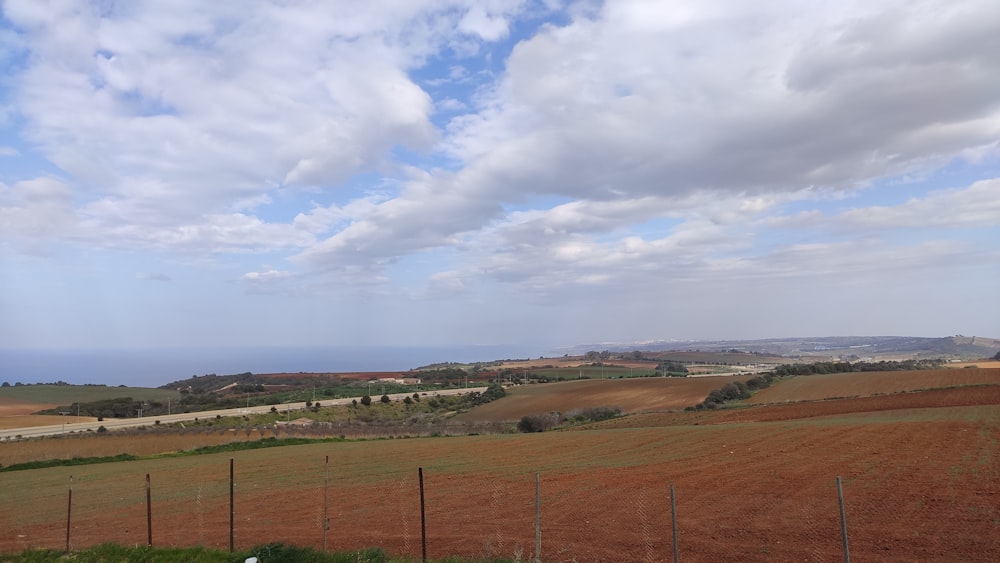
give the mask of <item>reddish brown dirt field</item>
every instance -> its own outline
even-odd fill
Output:
[[[834,398],[860,397],[956,386],[971,385],[1000,384],[1000,369],[995,368],[987,369],[948,369],[880,372],[861,372],[838,374],[799,376],[784,380],[778,384],[757,393],[747,403],[760,404],[818,400]]]
[[[59,424],[66,419],[58,415],[32,415],[31,413],[57,406],[52,404],[27,403],[4,397],[0,397],[0,429],[11,428],[18,428],[51,424]]]
[[[486,404],[456,418],[466,421],[504,420],[515,421],[526,415],[540,414],[554,411],[565,413],[574,409],[603,406],[620,407],[627,413],[654,410],[681,409],[702,402],[709,392],[733,381],[745,381],[749,376],[730,377],[666,378],[642,378],[615,380],[585,380],[520,386],[508,390],[508,396],[502,400]]]
[[[603,426],[586,431],[336,443],[189,457],[0,473],[0,553],[32,546],[61,548],[65,543],[67,486],[73,474],[73,546],[86,546],[109,540],[128,545],[146,543],[144,474],[152,477],[154,544],[228,547],[228,459],[236,463],[236,544],[246,546],[273,541],[321,547],[323,538],[324,458],[329,455],[329,547],[340,550],[374,546],[418,560],[420,553],[420,515],[417,467],[424,468],[429,556],[533,556],[535,473],[541,474],[542,561],[671,561],[669,484],[675,485],[680,556],[686,562],[749,561],[837,561],[842,559],[836,476],[842,476],[852,560],[888,562],[935,561],[994,562],[1000,560],[1000,397],[992,387],[945,390],[796,405],[779,405],[718,412],[648,414],[625,418],[644,421],[642,428]]]
[[[986,360],[988,361],[972,361],[955,363],[945,365],[949,369],[964,368],[968,367],[989,368],[1000,368],[1000,361]]]
[[[883,396],[815,401],[726,409],[715,411],[648,413],[600,422],[566,430],[577,430],[674,426],[784,421],[888,411],[902,411],[910,409],[933,409],[945,407],[988,406],[1000,405],[1000,385],[990,385],[901,393]],[[948,410],[948,416],[954,414]],[[923,418],[929,416],[924,412]]]
[[[51,404],[29,403],[20,401],[6,397],[0,397],[0,417],[8,416],[27,415],[37,411],[58,406]]]

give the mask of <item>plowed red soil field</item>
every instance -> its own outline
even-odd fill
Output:
[[[656,410],[682,409],[700,403],[711,391],[734,381],[745,381],[752,376],[676,378],[641,378],[614,380],[585,380],[521,386],[508,390],[508,395],[504,400],[488,403],[456,418],[466,421],[506,420],[515,421],[526,415],[542,414],[555,411],[565,413],[573,409],[604,406],[619,407],[626,413]]]
[[[682,561],[838,561],[843,559],[835,476],[842,477],[851,559],[858,561],[1000,561],[1000,395],[996,385],[711,412],[636,415],[571,432],[334,443],[177,458],[0,473],[0,551],[65,546],[67,490],[73,475],[72,545],[81,546],[108,540],[131,545],[146,543],[145,473],[153,483],[153,543],[228,547],[229,459],[235,459],[235,536],[238,547],[274,541],[322,547],[325,497],[330,520],[329,547],[337,550],[374,546],[419,560],[421,527],[417,467],[424,471],[429,556],[492,556],[534,558],[535,476],[540,475],[542,561],[672,561],[670,483],[675,487],[679,550]],[[327,487],[325,458],[330,459]]]
[[[868,396],[966,385],[1000,384],[1000,368],[968,369],[949,369],[881,372],[862,372],[800,376],[784,380],[778,385],[762,390],[747,402],[753,404],[760,404]]]

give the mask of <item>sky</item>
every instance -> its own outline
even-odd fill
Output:
[[[533,350],[589,343],[843,335],[1000,336],[1000,7],[995,0],[786,2],[490,0],[163,2],[3,0],[0,11],[0,349],[75,349],[261,346],[526,346]]]

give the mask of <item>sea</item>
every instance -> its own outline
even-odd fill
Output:
[[[175,381],[210,374],[223,375],[245,373],[327,373],[405,371],[432,364],[450,362],[465,363],[512,359],[536,358],[547,354],[544,350],[523,346],[483,346],[429,347],[375,347],[371,346],[309,347],[242,347],[196,348],[106,349],[0,349],[0,382],[29,384],[63,382],[74,384],[94,384],[157,387]]]

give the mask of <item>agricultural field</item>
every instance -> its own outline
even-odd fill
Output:
[[[616,379],[632,377],[646,377],[656,375],[656,364],[651,362],[626,362],[630,365],[616,363],[607,365],[584,365],[569,367],[543,367],[524,370],[528,377],[538,377],[556,380],[567,380],[588,378],[593,379]]]
[[[31,402],[0,396],[0,429],[15,428],[61,424],[67,420],[64,416],[56,415],[37,415],[31,414],[46,409],[56,407],[56,404]],[[76,421],[75,416],[71,420]]]
[[[518,386],[510,389],[503,400],[483,405],[456,417],[459,421],[515,421],[524,416],[554,412],[565,413],[574,409],[605,406],[620,408],[626,413],[656,410],[682,409],[702,401],[709,392],[733,381],[744,381],[751,376],[728,377],[674,378],[640,378],[613,380],[583,380]]]
[[[127,397],[137,400],[155,401],[178,400],[181,395],[175,391],[160,389],[129,387],[113,387],[93,385],[21,385],[17,386],[0,387],[0,429],[20,428],[37,426],[56,425],[66,422],[81,422],[97,420],[90,417],[77,417],[75,411],[67,411],[67,415],[41,415],[33,414],[43,410],[80,403]]]
[[[165,401],[169,399],[177,400],[181,397],[177,391],[156,388],[92,385],[23,385],[0,388],[0,401],[7,400],[26,403],[43,403],[53,405],[64,405],[125,397],[130,397],[136,400],[145,401]]]
[[[322,547],[324,514],[329,518],[328,549],[345,550],[372,546],[417,560],[420,555],[420,493],[417,468],[423,468],[429,556],[533,558],[535,541],[535,478],[539,478],[542,561],[671,561],[670,500],[676,501],[679,552],[683,561],[830,561],[842,559],[836,476],[841,476],[852,558],[859,561],[1000,561],[1000,379],[994,371],[947,370],[957,378],[943,389],[799,403],[760,405],[715,411],[642,413],[561,432],[338,442],[194,456],[0,473],[0,552],[64,545],[70,475],[73,489],[72,543],[78,547],[108,541],[132,545],[146,542],[145,475],[151,475],[153,544],[228,547],[230,459],[235,467],[235,541],[238,548],[271,541]],[[608,405],[624,385],[627,397],[642,395],[630,384],[653,381],[699,384],[707,378],[593,381],[525,386],[520,389],[572,389],[577,383],[594,385],[590,400]],[[823,387],[825,375],[780,380],[770,391],[803,378]],[[516,393],[469,412],[491,407],[518,397]],[[797,384],[802,399],[814,396],[808,385]],[[27,443],[0,443],[0,451]]]
[[[760,404],[819,400],[837,398],[860,397],[959,386],[1000,384],[1000,368],[976,369],[970,368],[960,370],[948,369],[878,372],[854,372],[850,373],[797,376],[784,380],[778,385],[762,390],[747,402],[751,404]]]

